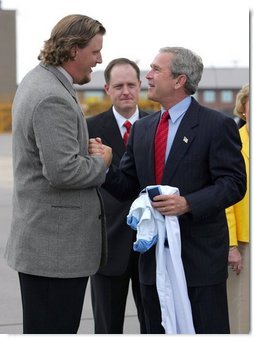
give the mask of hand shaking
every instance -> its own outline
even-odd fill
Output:
[[[110,166],[112,159],[112,148],[106,145],[102,144],[101,138],[97,137],[98,138],[91,138],[89,141],[88,150],[90,155],[93,156],[101,156],[103,159],[107,168]]]

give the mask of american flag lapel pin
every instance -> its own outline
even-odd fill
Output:
[[[187,145],[188,141],[188,138],[185,136],[184,136],[183,140]]]

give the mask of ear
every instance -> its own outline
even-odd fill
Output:
[[[104,89],[107,95],[108,94],[109,96],[108,90],[109,92],[109,86],[110,85],[106,84],[104,85]]]
[[[76,56],[77,52],[77,46],[73,46],[70,51],[70,55],[71,59],[73,59],[74,60]]]
[[[187,78],[185,74],[182,74],[180,75],[176,78],[175,89],[179,89],[179,88],[183,87],[186,82]]]

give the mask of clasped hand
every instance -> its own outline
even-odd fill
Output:
[[[110,166],[112,159],[112,148],[106,145],[104,145],[99,137],[95,138],[92,138],[89,140],[88,151],[90,155],[95,156],[101,156],[104,161],[107,168]]]

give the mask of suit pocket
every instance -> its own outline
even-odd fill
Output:
[[[63,192],[59,192],[54,198],[54,200],[51,200],[51,208],[56,209],[62,210],[67,209],[67,210],[74,209],[81,209],[81,200],[80,191],[66,190]]]
[[[70,205],[66,206],[68,205],[51,205],[52,208],[67,209],[81,209],[81,208],[80,206]]]

